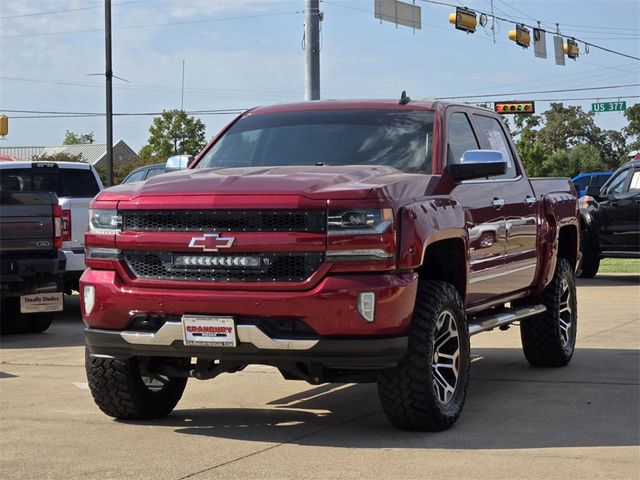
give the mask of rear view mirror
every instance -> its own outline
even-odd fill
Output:
[[[455,182],[466,180],[489,177],[502,175],[506,173],[507,163],[502,152],[495,150],[467,150],[463,155],[460,163],[448,165],[447,169],[449,174]]]
[[[191,162],[192,162],[194,157],[191,155],[174,155],[176,156],[169,157],[166,162],[165,171],[168,172],[179,170],[186,169]]]

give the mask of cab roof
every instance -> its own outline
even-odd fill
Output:
[[[481,108],[474,105],[446,102],[438,100],[428,99],[411,100],[405,104],[400,104],[398,99],[347,99],[345,100],[321,100],[281,104],[257,107],[246,113],[250,115],[255,114],[267,114],[289,112],[324,110],[390,109],[407,110],[432,110],[443,109],[451,105],[457,105],[472,108]]]

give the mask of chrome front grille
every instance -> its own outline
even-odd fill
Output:
[[[324,233],[326,229],[326,211],[322,210],[183,210],[141,210],[129,211],[123,210],[123,231],[174,232],[296,232]]]
[[[139,279],[154,280],[201,281],[216,282],[300,282],[305,280],[318,270],[324,260],[324,253],[320,252],[302,253],[252,253],[197,255],[188,254],[195,265],[184,267],[184,261],[177,261],[178,257],[185,257],[185,253],[123,251],[122,257],[132,274]],[[251,267],[242,266],[242,258],[257,259]]]

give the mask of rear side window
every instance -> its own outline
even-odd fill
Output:
[[[594,185],[598,187],[602,187],[610,177],[610,176],[603,175],[600,175],[592,177],[592,180],[591,185]]]
[[[470,150],[475,150],[479,149],[479,145],[467,116],[463,113],[453,113],[449,118],[447,123],[448,155],[448,164],[456,164],[460,162],[465,151]]]
[[[584,189],[589,183],[590,179],[594,178],[592,177],[582,177],[580,178],[575,180],[574,183],[577,189]]]
[[[144,180],[145,178],[145,172],[146,171],[142,170],[141,171],[135,172],[131,174],[127,177],[123,183],[130,183]]]
[[[0,172],[3,179],[12,177],[13,191],[55,192],[58,197],[94,197],[99,191],[99,187],[92,171],[88,170],[55,168],[53,167],[35,167],[37,168],[5,169]]]
[[[506,174],[494,178],[515,178],[517,175],[514,159],[508,141],[501,124],[496,118],[480,115],[475,115],[474,117],[480,130],[480,135],[484,137],[485,143],[489,146],[491,150],[496,150],[502,153],[507,162],[507,167]]]
[[[149,179],[157,175],[159,175],[165,172],[166,171],[162,168],[154,168],[156,169],[152,169],[148,170],[147,174],[146,179]]]

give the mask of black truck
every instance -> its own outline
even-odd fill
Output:
[[[48,328],[52,322],[53,312],[63,310],[63,279],[65,267],[65,257],[61,249],[63,238],[63,224],[62,211],[55,193],[21,191],[21,185],[18,178],[10,175],[0,175],[0,330],[3,334],[8,333],[42,332]]]
[[[580,199],[580,219],[582,234],[582,268],[580,276],[584,278],[592,278],[597,274],[601,258],[640,258],[640,153],[636,158],[622,165],[601,188],[589,186],[586,190],[586,195]]]

